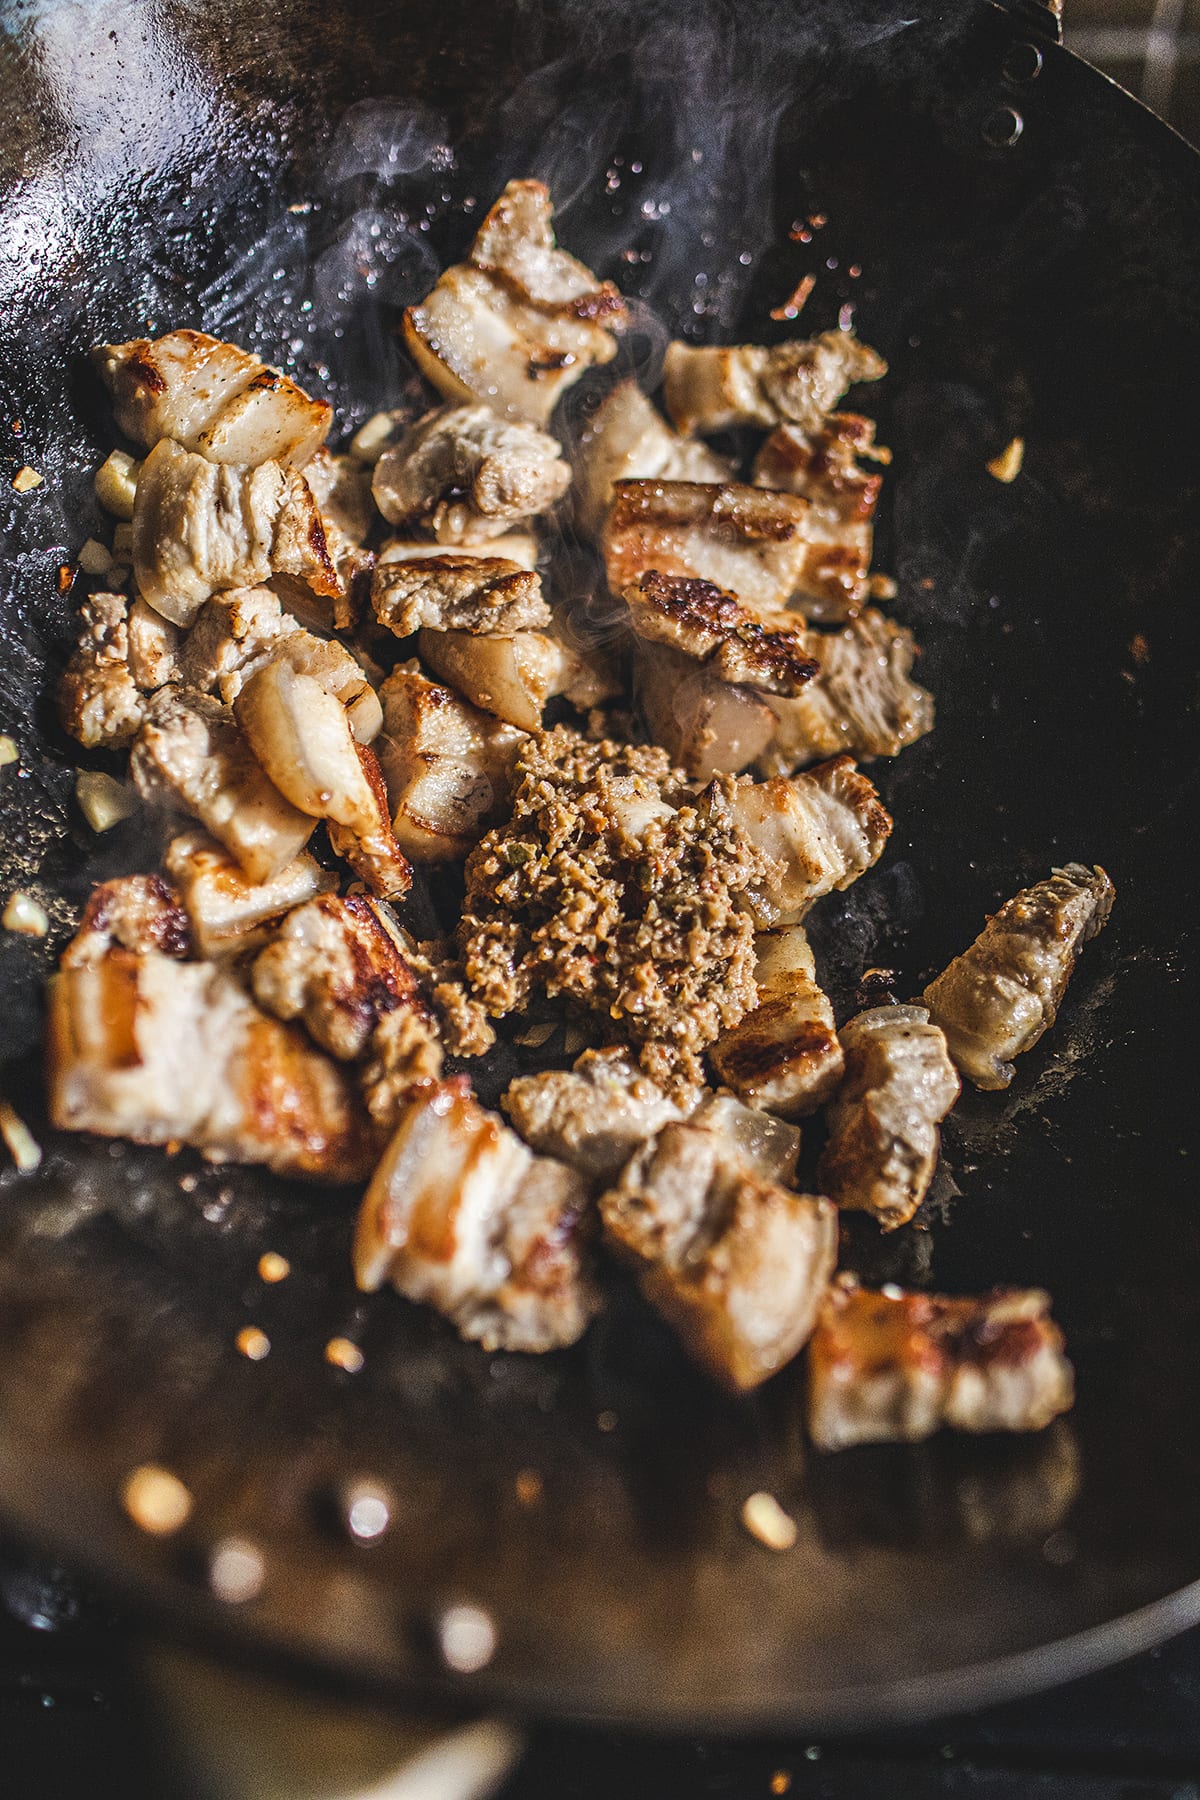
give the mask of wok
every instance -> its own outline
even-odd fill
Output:
[[[1163,125],[1056,45],[1042,9],[654,5],[538,3],[120,0],[35,4],[6,20],[0,440],[10,461],[45,473],[35,493],[2,492],[10,545],[0,615],[0,700],[22,760],[4,773],[3,885],[32,887],[52,913],[51,937],[0,943],[4,1084],[47,1151],[35,1176],[0,1176],[0,1506],[13,1525],[104,1577],[180,1631],[411,1695],[669,1727],[828,1726],[978,1703],[1124,1655],[1200,1617],[1200,1255],[1190,981],[1200,454],[1187,368],[1200,366],[1200,164]],[[1049,1287],[1078,1369],[1078,1410],[1041,1437],[862,1449],[821,1460],[804,1447],[795,1368],[750,1400],[723,1399],[689,1368],[666,1331],[624,1289],[575,1351],[538,1359],[485,1355],[391,1294],[362,1301],[347,1272],[353,1197],[48,1131],[40,1101],[41,984],[92,880],[155,858],[143,821],[94,839],[71,800],[79,754],[55,724],[51,687],[73,632],[59,565],[101,521],[89,485],[113,428],[83,353],[92,342],[194,323],[244,339],[332,398],[343,430],[411,383],[392,328],[511,174],[551,180],[562,239],[676,329],[710,338],[785,332],[766,317],[806,270],[821,275],[803,326],[850,319],[892,364],[871,402],[895,455],[877,561],[894,570],[939,708],[935,734],[875,773],[898,827],[878,870],[821,909],[817,942],[843,1017],[866,964],[895,966],[905,993],[970,939],[999,898],[1069,857],[1103,861],[1120,890],[1112,927],[1086,955],[1058,1025],[1003,1095],[967,1094],[947,1125],[943,1171],[919,1230],[853,1233],[846,1259],[867,1274],[968,1292],[1006,1281]],[[168,1542],[137,1533],[116,1502],[124,1472],[147,1460],[177,1469],[196,1497],[188,1527]],[[468,1676],[440,1658],[437,1618],[456,1601],[487,1608],[497,1627],[495,1657]],[[217,1600],[206,1578],[213,1546],[233,1536],[259,1548],[266,1580],[241,1608]],[[798,1520],[796,1549],[773,1555],[739,1527],[741,1500],[767,1488]],[[392,1491],[391,1529],[368,1547],[344,1531],[346,1482],[369,1477]],[[1003,486],[983,466],[1015,434],[1028,442],[1023,476]],[[323,1359],[335,1333],[362,1344],[366,1365],[353,1375]],[[646,310],[625,356],[648,368],[662,342]],[[268,1333],[272,1354],[252,1365],[233,1346],[247,1322]],[[269,1288],[255,1274],[262,1250],[286,1253],[293,1276]]]

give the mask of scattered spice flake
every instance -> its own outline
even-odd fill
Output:
[[[30,895],[22,890],[16,890],[10,895],[0,919],[0,926],[13,933],[41,938],[46,936],[49,929],[49,919],[43,907]]]
[[[121,1502],[127,1514],[139,1528],[154,1536],[167,1536],[178,1530],[187,1521],[192,1509],[192,1497],[190,1491],[178,1477],[160,1466],[148,1464],[139,1466],[126,1478],[121,1491]]]
[[[771,1795],[780,1796],[785,1795],[791,1789],[792,1779],[790,1772],[781,1769],[776,1771],[772,1776],[769,1783]]]
[[[291,1271],[291,1265],[285,1256],[273,1251],[268,1251],[261,1256],[257,1265],[257,1272],[262,1281],[269,1284],[275,1284],[287,1278]]]
[[[924,577],[919,581],[918,585],[922,591],[930,592],[934,590],[936,586],[936,581],[934,577]]]
[[[804,276],[797,284],[789,298],[781,306],[771,309],[769,317],[777,322],[796,318],[805,305],[816,285],[816,276],[810,273]]]
[[[257,1362],[263,1360],[270,1352],[270,1341],[266,1334],[258,1327],[248,1326],[239,1331],[235,1340],[238,1351],[249,1360]]]
[[[27,465],[21,468],[13,477],[11,485],[18,493],[27,493],[42,484],[44,476]]]
[[[362,1350],[351,1341],[343,1337],[334,1337],[326,1344],[324,1354],[327,1362],[349,1373],[358,1373],[363,1366],[365,1360]]]
[[[57,573],[57,584],[59,593],[64,595],[69,592],[74,582],[76,570],[70,563],[59,565]]]
[[[1014,437],[1002,453],[987,463],[988,472],[997,480],[1006,484],[1013,482],[1020,473],[1023,463],[1025,446],[1024,439],[1020,437]]]
[[[745,1501],[741,1511],[741,1521],[745,1529],[768,1548],[778,1551],[787,1551],[794,1546],[797,1536],[797,1524],[783,1509],[773,1495],[761,1491],[753,1494]]]
[[[1140,666],[1146,665],[1150,658],[1150,647],[1146,637],[1143,633],[1139,632],[1134,635],[1130,643],[1129,649],[1134,662]]]
[[[21,1118],[6,1100],[0,1099],[0,1133],[18,1170],[22,1173],[29,1173],[37,1169],[42,1160],[42,1150]]]
[[[1,735],[0,740],[0,767],[12,765],[19,761],[20,754],[19,747],[14,739],[7,735]]]
[[[537,1504],[543,1494],[543,1481],[539,1473],[531,1468],[519,1471],[515,1479],[515,1492],[519,1505],[530,1507]]]

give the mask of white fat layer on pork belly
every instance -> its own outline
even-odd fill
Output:
[[[577,651],[552,632],[522,631],[504,636],[480,636],[467,631],[426,631],[419,633],[418,650],[426,665],[474,706],[524,731],[540,729],[544,706],[551,697],[561,694],[581,710],[594,706],[618,692],[619,684],[598,656]]]
[[[462,1335],[492,1349],[543,1351],[572,1343],[581,1335],[597,1305],[578,1239],[587,1199],[583,1180],[564,1164],[535,1156],[495,1114],[485,1111],[454,1082],[415,1090],[368,1188],[355,1229],[355,1272],[360,1288],[372,1292],[388,1281],[405,1297],[433,1305],[456,1325]]]
[[[844,756],[795,776],[758,783],[739,779],[732,799],[735,819],[752,843],[776,864],[774,880],[752,897],[755,919],[762,930],[800,922],[815,899],[849,886],[878,859],[893,825],[871,782]]]
[[[416,861],[449,861],[464,857],[503,810],[510,793],[514,759],[526,734],[469,705],[448,687],[430,681],[413,662],[397,668],[380,689],[385,725],[376,746],[388,793],[395,836],[402,849]]]
[[[329,404],[312,400],[295,382],[241,348],[199,331],[179,330],[156,339],[98,346],[91,355],[112,396],[117,424],[134,440],[150,449],[166,437],[216,463],[257,465],[270,460],[298,467],[308,462],[326,437],[333,416]]]
[[[168,846],[163,865],[182,898],[200,954],[212,960],[225,954],[238,954],[264,943],[273,925],[287,912],[337,887],[337,875],[322,869],[311,855],[303,852],[271,879],[257,883],[250,880],[230,853],[206,833],[195,831],[175,837]]]
[[[138,480],[132,525],[134,570],[140,594],[157,611],[177,625],[188,626],[209,596],[234,588],[259,586],[278,574],[294,577],[317,596],[340,599],[343,586],[331,559],[320,515],[303,476],[271,460],[255,467],[214,463],[163,438],[144,460]]]
[[[698,440],[685,437],[674,431],[632,378],[618,384],[590,417],[576,450],[573,462],[579,519],[590,535],[599,536],[614,495],[614,483],[626,480],[728,483],[736,465]]]
[[[1033,1047],[1054,1023],[1080,948],[1106,925],[1116,891],[1104,869],[1072,863],[1012,898],[990,919],[975,943],[928,986],[923,997],[946,1036],[954,1062],[977,1087],[1000,1090],[1013,1079],[1012,1059]]]
[[[756,1006],[718,1039],[708,1054],[719,1079],[747,1104],[790,1120],[808,1116],[829,1099],[841,1080],[844,1059],[829,999],[818,983],[812,950],[802,926],[795,926],[757,936],[757,960],[755,977],[758,994]]]
[[[864,1442],[926,1439],[944,1425],[971,1432],[1041,1430],[1073,1403],[1073,1373],[1063,1351],[1063,1336],[1049,1316],[1049,1296],[1040,1290],[1001,1290],[979,1298],[953,1298],[891,1289],[871,1293],[844,1276],[830,1291],[808,1350],[808,1428],[816,1448],[829,1451]]]
[[[768,429],[790,422],[814,433],[853,384],[880,379],[887,371],[883,358],[848,332],[829,331],[812,340],[789,340],[773,346],[693,346],[677,340],[668,345],[664,361],[664,395],[668,412],[680,432],[709,434],[744,425]]]
[[[790,774],[807,763],[844,752],[863,759],[895,755],[933,728],[933,698],[909,677],[916,649],[911,634],[873,609],[867,609],[840,631],[803,633],[803,649],[818,666],[814,677],[792,697],[773,696],[769,702],[777,722],[769,743],[756,761],[757,771],[765,776]]]
[[[836,1261],[836,1212],[826,1199],[793,1193],[781,1184],[793,1176],[800,1135],[792,1127],[748,1109],[730,1096],[717,1096],[703,1104],[687,1123],[669,1123],[631,1159],[617,1184],[600,1199],[601,1215],[609,1244],[636,1268],[644,1294],[677,1330],[688,1352],[718,1380],[738,1392],[754,1388],[788,1362],[807,1340]]]
[[[499,557],[488,555],[443,554],[438,556],[380,562],[372,576],[371,603],[377,622],[401,639],[423,629],[466,631],[479,635],[510,635],[516,631],[541,628],[550,623],[551,611],[543,596],[539,574]]]
[[[549,1070],[512,1080],[500,1104],[520,1135],[534,1150],[570,1164],[592,1185],[613,1181],[633,1153],[667,1123],[684,1118],[684,1110],[642,1071],[625,1047],[585,1050],[570,1070]]]
[[[936,1165],[940,1142],[938,1126],[958,1098],[961,1083],[948,1055],[945,1037],[922,1007],[884,1006],[860,1013],[843,1028],[840,1039],[845,1059],[844,1079],[828,1111],[829,1137],[818,1166],[818,1183],[840,1208],[870,1212],[887,1232],[911,1219],[925,1195]]]
[[[501,414],[545,425],[562,394],[594,364],[608,362],[617,353],[614,332],[623,329],[626,316],[623,300],[611,283],[598,281],[588,268],[556,247],[551,223],[553,210],[547,188],[537,181],[511,181],[484,220],[466,261],[446,269],[425,301],[404,313],[405,341],[419,369],[446,399],[456,403],[480,401]]]
[[[572,473],[556,439],[531,424],[502,419],[487,404],[440,408],[415,423],[394,447],[387,450],[375,466],[372,490],[378,509],[391,524],[427,529],[444,545],[475,543],[501,535],[552,507],[570,487]]]

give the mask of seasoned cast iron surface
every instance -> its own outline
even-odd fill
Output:
[[[0,498],[12,547],[0,600],[0,706],[22,761],[3,772],[2,889],[28,886],[51,907],[52,938],[0,942],[4,1083],[47,1148],[37,1177],[0,1174],[0,1506],[182,1623],[387,1684],[656,1723],[829,1722],[970,1701],[1117,1654],[1196,1615],[1194,1592],[1097,1635],[1200,1578],[1197,1139],[1187,1001],[1196,722],[1197,432],[1185,373],[1199,355],[1200,209],[1194,158],[1162,127],[1056,49],[1010,61],[1015,26],[989,7],[953,32],[887,14],[801,29],[790,12],[628,9],[284,4],[250,15],[219,3],[14,10],[5,98],[0,444],[47,476],[35,494]],[[483,1355],[425,1311],[353,1291],[347,1252],[355,1198],[123,1146],[55,1138],[44,1125],[38,1068],[42,983],[93,879],[154,860],[144,821],[93,840],[70,800],[79,751],[60,735],[50,695],[72,628],[57,569],[101,520],[89,484],[113,430],[83,353],[91,342],[194,323],[241,338],[334,400],[344,430],[409,384],[392,329],[511,174],[551,180],[565,244],[698,339],[783,333],[765,317],[808,269],[820,276],[803,328],[853,321],[892,365],[869,404],[895,454],[879,546],[939,705],[935,734],[874,774],[898,823],[882,865],[812,922],[820,959],[844,1017],[864,966],[894,966],[904,995],[970,939],[1002,896],[1072,857],[1104,862],[1120,894],[1110,930],[1087,951],[1058,1025],[1002,1096],[967,1094],[946,1127],[943,1169],[921,1225],[886,1239],[855,1221],[845,1259],[869,1275],[965,1291],[1007,1281],[1050,1288],[1080,1375],[1076,1413],[1039,1438],[860,1450],[821,1461],[802,1443],[799,1367],[740,1403],[717,1396],[633,1295],[615,1285],[609,1310],[574,1352],[538,1359]],[[149,1458],[177,1468],[197,1497],[188,1531],[168,1546],[138,1536],[114,1499],[124,1471]],[[430,1645],[438,1607],[464,1598],[491,1610],[499,1633],[494,1663],[471,1681],[440,1672]],[[206,1593],[206,1556],[229,1533],[257,1543],[267,1567],[262,1596],[234,1615]],[[369,1550],[338,1533],[337,1485],[361,1473],[394,1490],[393,1529]],[[756,1487],[772,1491],[800,1522],[795,1551],[774,1556],[742,1532],[737,1510]],[[1017,432],[1029,443],[1022,479],[1002,487],[983,466]],[[366,1366],[349,1376],[322,1359],[334,1333],[362,1344]],[[625,355],[647,370],[664,341],[647,312]],[[233,1346],[245,1323],[267,1331],[272,1354],[252,1365]],[[267,1288],[255,1272],[263,1249],[287,1254],[293,1276]],[[516,1476],[540,1474],[541,1499],[519,1504]]]

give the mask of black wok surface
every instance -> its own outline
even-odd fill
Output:
[[[117,1582],[182,1629],[405,1691],[669,1726],[827,1725],[973,1703],[1122,1655],[1200,1616],[1197,1133],[1190,1075],[1190,833],[1196,803],[1197,365],[1200,184],[1194,154],[1114,88],[992,7],[922,23],[887,8],[849,20],[755,6],[707,10],[282,4],[269,13],[171,3],[13,9],[5,89],[0,440],[11,464],[46,472],[35,494],[0,493],[10,550],[0,602],[0,711],[23,756],[0,776],[2,888],[30,887],[52,910],[52,938],[0,942],[4,1083],[48,1150],[36,1177],[0,1174],[0,1505],[14,1522]],[[394,1296],[357,1297],[346,1256],[355,1199],[116,1145],[54,1138],[39,1111],[40,986],[92,880],[155,859],[144,820],[93,840],[70,800],[79,753],[57,729],[50,690],[72,632],[58,567],[101,522],[89,476],[114,434],[82,353],[92,341],[194,323],[241,337],[333,398],[344,429],[411,383],[391,328],[510,174],[551,179],[564,243],[694,336],[781,334],[765,315],[810,268],[821,277],[804,326],[852,318],[893,367],[869,402],[895,455],[877,561],[899,575],[898,616],[916,629],[940,712],[935,735],[873,773],[898,823],[882,864],[812,922],[819,955],[843,1017],[864,966],[895,966],[905,993],[970,939],[999,898],[1070,857],[1104,862],[1120,890],[1112,926],[1086,954],[1058,1024],[1002,1096],[967,1095],[947,1125],[943,1169],[920,1225],[885,1240],[859,1221],[844,1258],[868,1276],[967,1291],[1006,1281],[1050,1288],[1079,1372],[1077,1411],[1039,1438],[875,1448],[817,1460],[802,1442],[798,1368],[736,1404],[713,1393],[633,1296],[622,1290],[576,1351],[539,1360],[485,1355]],[[115,1501],[122,1474],[147,1459],[177,1468],[197,1497],[187,1531],[167,1545],[138,1535]],[[492,1612],[499,1646],[487,1670],[465,1679],[439,1665],[432,1622],[459,1599]],[[267,1575],[258,1599],[222,1607],[204,1579],[212,1545],[231,1534],[259,1546]],[[394,1491],[393,1529],[367,1549],[336,1525],[339,1485],[361,1474]],[[769,1488],[799,1521],[797,1548],[774,1556],[740,1529],[741,1500]],[[1015,432],[1029,445],[1022,479],[1003,487],[983,467]],[[335,1332],[363,1345],[360,1374],[330,1368],[321,1352]],[[269,1333],[271,1356],[251,1365],[233,1347],[248,1322]],[[286,1253],[294,1275],[270,1289],[255,1274],[265,1248]],[[647,314],[628,354],[646,367],[662,342]],[[515,1477],[539,1472],[541,1500],[521,1505]]]

